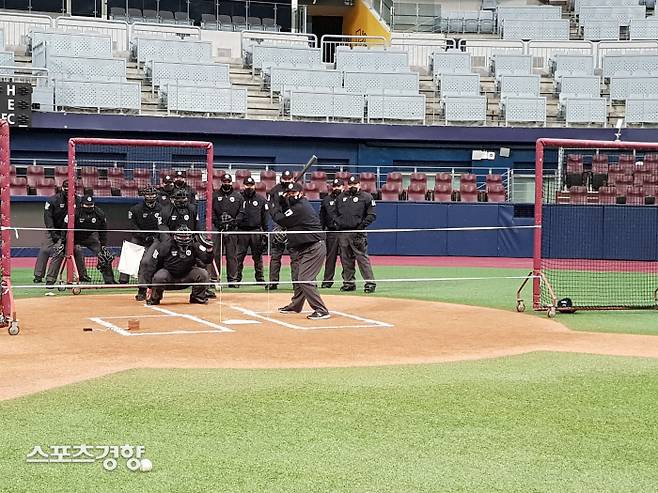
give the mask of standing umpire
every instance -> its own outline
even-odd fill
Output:
[[[325,234],[322,230],[319,218],[312,206],[303,196],[302,187],[299,183],[289,183],[280,201],[281,207],[276,206],[269,211],[272,219],[283,228],[293,231],[300,231],[296,233],[288,233],[288,246],[291,257],[291,265],[294,294],[289,304],[279,309],[279,313],[301,313],[304,303],[306,300],[314,311],[306,317],[311,320],[329,319],[330,315],[321,297],[316,284],[316,278],[322,267],[326,253]]]
[[[242,281],[242,276],[244,265],[244,260],[250,248],[254,264],[255,276],[256,282],[263,283],[264,279],[262,255],[263,253],[263,243],[267,243],[267,237],[262,232],[267,230],[267,214],[268,206],[265,198],[255,192],[255,182],[252,177],[246,177],[243,182],[244,188],[242,192],[243,198],[242,206],[237,216],[236,222],[239,231],[245,231],[254,232],[254,234],[244,234],[238,235],[237,241],[238,281]]]
[[[149,186],[142,190],[144,201],[133,206],[128,213],[129,224],[134,231],[130,241],[135,244],[142,246],[147,250],[153,245],[157,235],[154,231],[159,230],[162,223],[162,212],[163,206],[158,200],[158,191],[153,186]],[[137,295],[134,297],[138,301],[145,301],[147,289],[145,285],[146,281],[143,270],[140,270],[138,280],[140,284]],[[119,279],[120,284],[126,284],[129,280],[129,275],[121,273]],[[141,234],[140,230],[149,232]]]
[[[331,288],[333,285],[336,263],[339,252],[339,236],[337,232],[338,227],[335,221],[337,214],[337,200],[343,189],[343,181],[340,179],[334,179],[332,183],[332,189],[331,193],[324,197],[321,203],[320,214],[320,219],[322,227],[326,232],[326,249],[327,249],[323,280],[321,288]]]
[[[229,288],[239,288],[238,281],[237,235],[230,233],[237,229],[236,219],[244,200],[242,194],[233,188],[231,175],[227,173],[222,176],[220,190],[213,193],[212,220],[215,230],[221,232],[219,235],[214,235],[214,256],[217,272],[217,281],[221,281],[221,263],[222,255],[225,254],[226,258],[227,280]]]
[[[279,281],[282,257],[285,251],[287,239],[285,233],[271,235],[269,276],[269,285],[266,287],[271,290],[277,290]],[[290,170],[284,170],[280,178],[280,183],[274,186],[270,191],[267,197],[268,205],[270,209],[282,207],[283,195],[289,184],[293,182],[294,176]],[[274,229],[280,229],[278,225]]]
[[[364,230],[376,219],[375,202],[372,195],[360,189],[360,179],[356,176],[351,176],[348,181],[348,189],[338,196],[336,214],[333,218],[340,231],[357,230]],[[356,291],[355,274],[355,263],[356,263],[365,282],[364,287],[364,293],[371,293],[375,291],[376,285],[367,252],[367,234],[363,232],[355,232],[351,233],[340,233],[339,241],[343,283],[340,291]]]
[[[68,212],[68,180],[64,180],[62,187],[60,192],[48,198],[44,207],[44,223],[47,230],[45,238],[40,248],[34,270],[34,283],[41,283],[45,274],[49,257],[52,255],[54,257],[63,252],[67,229],[66,220]],[[79,204],[79,199],[76,195],[75,200],[76,204]]]

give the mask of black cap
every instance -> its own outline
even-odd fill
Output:
[[[164,182],[162,183],[173,183],[173,178],[169,175],[165,175],[162,181]]]
[[[293,173],[289,170],[284,170],[281,175],[281,179],[292,179],[293,177]]]
[[[223,182],[227,182],[231,183],[232,182],[232,178],[230,174],[228,173],[226,173],[222,175],[221,180]]]
[[[88,205],[94,206],[95,204],[94,197],[91,195],[85,195],[82,200],[82,204],[83,206]]]
[[[185,172],[178,170],[175,174],[175,180],[185,180]]]
[[[250,176],[246,177],[245,177],[243,181],[243,185],[248,186],[255,185],[255,183],[254,179]]]
[[[344,185],[342,184],[344,184],[342,179],[337,178],[332,181],[332,187],[339,187]]]
[[[285,192],[288,193],[297,192],[301,192],[303,189],[301,184],[296,182],[291,183],[287,184]]]
[[[353,185],[351,184],[356,184],[360,183],[360,179],[358,176],[354,175],[355,176],[350,176],[350,178],[348,180],[348,184]]]

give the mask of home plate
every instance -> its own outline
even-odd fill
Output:
[[[222,321],[223,324],[230,325],[239,325],[256,324],[261,323],[261,322],[257,320],[245,319],[230,319]]]

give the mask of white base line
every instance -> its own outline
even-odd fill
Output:
[[[111,323],[106,321],[101,318],[90,318],[90,320],[98,324],[123,336],[132,336],[136,335],[129,332]]]
[[[300,330],[336,329],[369,328],[389,328],[394,327],[394,325],[379,321],[372,320],[338,311],[332,310],[331,313],[364,322],[368,325],[349,325],[325,326],[311,326],[305,327],[286,322],[266,316],[267,313],[276,313],[274,312],[257,312],[240,307],[236,305],[231,305],[230,307],[248,315],[260,318],[285,327]],[[311,311],[304,311],[300,313],[311,313]]]
[[[230,305],[230,308],[234,309],[241,312],[241,313],[274,323],[288,328],[300,330],[304,330],[307,328],[300,326],[296,325],[285,322],[269,317],[264,316],[257,313],[251,310],[246,309],[235,305]]]
[[[157,306],[143,305],[148,308],[174,317],[181,317],[212,328],[220,332],[235,332],[235,331],[227,327],[220,325],[214,323],[198,317],[189,314],[185,314],[176,312]]]
[[[335,311],[331,312],[345,317],[350,318],[371,324],[381,327],[388,327],[386,328],[394,327],[393,325],[388,323],[369,319],[333,310]]]
[[[154,332],[132,333],[121,328],[101,318],[95,317],[94,318],[90,318],[90,320],[120,335],[132,337],[137,336],[147,336],[170,335],[213,333],[217,333],[222,331],[214,330],[192,331],[178,330],[167,332]]]

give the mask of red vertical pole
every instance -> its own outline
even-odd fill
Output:
[[[544,148],[543,138],[536,141],[535,196],[535,217],[533,235],[534,240],[533,257],[533,292],[533,307],[536,311],[541,308],[540,292],[541,286],[539,276],[541,272],[541,249],[542,233],[541,228],[542,224],[543,180]]]
[[[75,139],[70,139],[68,146],[68,185],[67,208],[66,250],[67,284],[73,283],[75,270],[74,259],[74,242],[75,210],[76,180],[76,163],[75,156],[76,144]]]
[[[214,146],[212,143],[208,143],[206,148],[207,152],[207,172],[206,195],[206,231],[212,231],[212,212],[213,200],[212,202],[213,194],[213,180],[214,158]],[[208,235],[209,239],[210,235]]]
[[[11,194],[10,183],[11,174],[10,169],[9,126],[6,121],[0,119],[0,180],[1,224],[3,228],[1,234],[2,241],[1,256],[2,279],[0,289],[2,289],[1,297],[2,301],[2,315],[5,320],[11,319],[15,320],[15,311],[13,305],[13,296],[11,282],[11,229],[5,229],[11,226],[11,211],[10,198]]]

